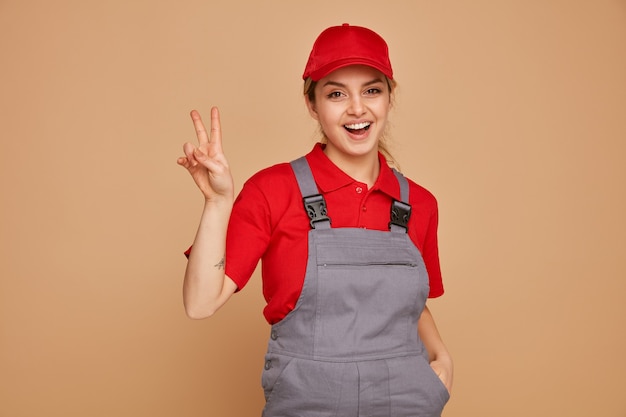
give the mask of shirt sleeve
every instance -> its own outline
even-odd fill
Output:
[[[409,234],[417,246],[421,253],[429,278],[430,289],[429,294],[429,298],[435,298],[443,295],[444,289],[440,264],[438,245],[438,226],[439,218],[437,201],[433,194],[424,188],[415,183],[410,181],[411,186],[410,195],[410,202],[413,208],[409,226]]]
[[[429,298],[435,298],[443,295],[444,290],[439,257],[437,229],[438,229],[438,212],[436,202],[428,223],[424,240],[423,256],[425,264],[429,277],[430,289]]]

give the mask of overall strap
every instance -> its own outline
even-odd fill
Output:
[[[329,229],[331,225],[331,221],[327,214],[327,209],[324,197],[320,194],[314,179],[308,162],[304,156],[291,162],[290,164],[294,172],[303,200],[305,210],[310,220],[311,229]]]
[[[409,203],[409,185],[407,180],[400,172],[393,168],[393,171],[398,181],[400,188],[400,195],[401,201],[394,200],[392,204],[391,209],[389,228],[391,232],[408,233],[408,223],[411,213],[411,207]]]

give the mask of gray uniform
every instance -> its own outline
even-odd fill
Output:
[[[439,416],[449,397],[448,391],[429,365],[427,353],[418,335],[417,323],[429,293],[429,282],[422,256],[405,232],[410,212],[407,180],[397,172],[403,202],[394,202],[389,232],[352,228],[331,228],[331,221],[326,217],[325,202],[319,194],[305,157],[291,162],[313,227],[308,236],[308,259],[303,288],[294,310],[278,323],[272,326],[262,379],[266,400],[263,417],[394,417]]]

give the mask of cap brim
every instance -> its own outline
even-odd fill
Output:
[[[380,63],[365,59],[360,59],[351,57],[351,58],[333,62],[313,71],[309,74],[304,73],[303,80],[309,77],[316,82],[332,73],[333,71],[353,65],[364,65],[375,69],[379,71],[389,78],[393,80],[393,73],[392,68],[381,65]]]

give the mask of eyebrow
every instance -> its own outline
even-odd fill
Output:
[[[342,83],[335,81],[329,80],[322,86],[325,87],[330,85],[333,86],[342,87],[346,87],[346,85]],[[376,78],[372,80],[363,84],[362,87],[369,86],[375,84],[384,82],[380,78]]]

